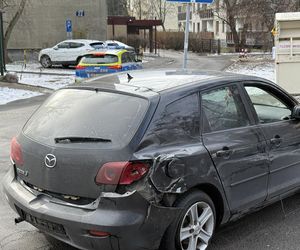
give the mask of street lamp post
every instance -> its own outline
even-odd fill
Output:
[[[3,20],[3,10],[0,10],[0,68],[1,76],[4,76],[5,66],[5,59],[4,42],[4,37]]]

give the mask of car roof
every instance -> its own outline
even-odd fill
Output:
[[[115,40],[107,40],[104,42],[109,43],[114,43],[118,44],[122,46],[128,47],[132,47],[128,45],[119,41]]]
[[[140,88],[146,88],[154,92],[159,93],[178,89],[191,88],[197,86],[206,87],[210,86],[219,82],[230,81],[254,80],[258,80],[262,81],[269,82],[268,80],[252,76],[241,75],[232,73],[213,71],[185,70],[172,70],[169,69],[165,70],[140,70],[128,71],[120,73],[101,76],[87,80],[84,84],[95,88],[100,87],[109,83],[123,85],[128,85]],[[127,80],[131,77],[130,81]]]
[[[97,43],[101,42],[99,43],[105,43],[102,41],[96,40],[82,39],[68,39],[70,40],[65,40],[61,42],[72,42],[87,43]]]
[[[91,54],[93,55],[100,54],[98,55],[103,54],[118,55],[124,53],[128,51],[123,49],[121,50],[113,50],[107,49],[109,50],[98,50],[87,53],[87,55]]]

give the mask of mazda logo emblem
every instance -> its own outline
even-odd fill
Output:
[[[54,168],[56,165],[56,161],[57,163],[56,157],[52,154],[47,154],[45,158],[45,162],[44,160],[46,167],[50,168]]]

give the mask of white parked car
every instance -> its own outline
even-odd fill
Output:
[[[66,40],[59,43],[53,47],[44,49],[40,51],[39,56],[39,61],[43,67],[48,68],[54,65],[62,65],[63,67],[67,67],[71,65],[77,65],[83,55],[87,54],[87,53],[95,50],[100,49],[105,47],[105,43],[101,41],[96,40],[74,39],[72,40]]]

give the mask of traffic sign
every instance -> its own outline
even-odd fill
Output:
[[[165,1],[171,2],[186,3],[205,3],[209,4],[213,3],[214,0],[167,0]]]
[[[72,21],[70,20],[66,20],[66,32],[68,33],[72,32]]]

